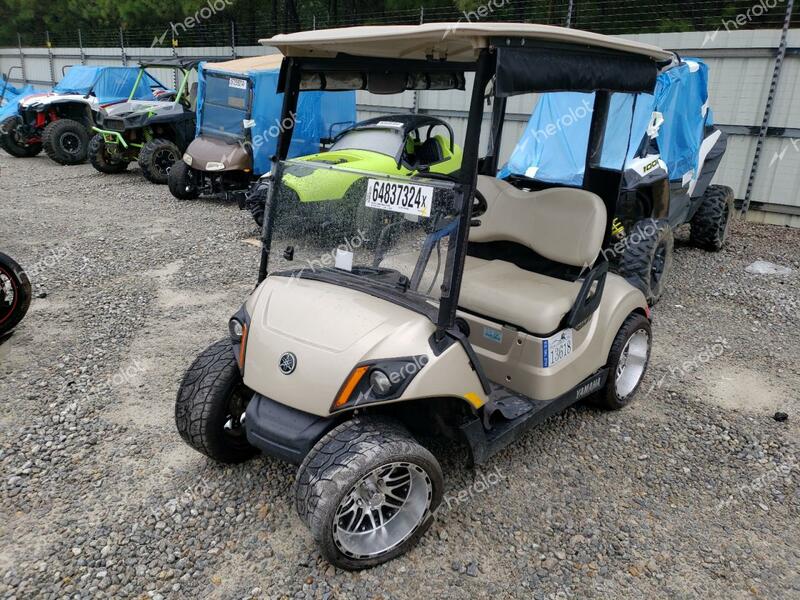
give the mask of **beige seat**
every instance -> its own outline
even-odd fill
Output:
[[[470,242],[508,241],[518,243],[551,260],[562,264],[590,268],[600,252],[606,228],[606,211],[602,200],[593,193],[570,188],[554,188],[538,192],[525,192],[504,181],[480,175],[477,187],[487,200],[487,211],[478,218],[480,225],[470,229]],[[488,260],[467,256],[459,303],[462,308],[501,322],[521,327],[530,332],[542,335],[554,332],[573,305],[582,284],[581,280],[572,282],[528,271],[502,260]]]

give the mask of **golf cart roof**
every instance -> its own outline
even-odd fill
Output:
[[[647,57],[655,61],[667,61],[674,57],[672,53],[652,45],[578,30],[546,25],[522,23],[430,23],[418,25],[365,26],[316,30],[277,35],[271,38],[259,40],[263,44],[277,47],[284,56],[333,57],[340,53],[356,56],[423,60],[429,57],[436,57],[452,62],[474,62],[478,50],[489,46],[493,38],[513,38],[573,45]]]
[[[139,62],[139,66],[143,68],[179,68],[185,70],[190,70],[196,68],[199,63],[203,62],[203,59],[194,59],[178,57],[166,57],[164,58],[160,58],[144,59]]]
[[[263,71],[276,70],[280,68],[283,57],[280,53],[242,58],[228,61],[212,63],[206,63],[203,68],[207,70],[221,71],[229,73],[246,73],[256,71]]]

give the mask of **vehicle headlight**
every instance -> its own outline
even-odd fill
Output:
[[[413,357],[372,361],[355,366],[342,385],[330,409],[331,413],[340,410],[393,399],[400,397],[416,375],[428,362],[428,357],[423,355]]]
[[[192,166],[192,162],[193,160],[192,156],[187,153],[184,153],[183,158],[184,163],[188,165],[188,166]]]
[[[224,163],[220,162],[207,162],[206,165],[206,170],[209,171],[220,171],[224,169],[225,167]]]
[[[244,324],[236,318],[232,318],[229,322],[229,330],[231,341],[236,344],[241,343],[244,333]]]

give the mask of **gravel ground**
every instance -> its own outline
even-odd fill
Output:
[[[462,449],[436,449],[446,473],[447,501],[435,526],[412,553],[361,574],[338,571],[321,560],[290,502],[293,468],[262,456],[236,468],[215,465],[183,444],[173,425],[173,399],[184,369],[207,344],[226,335],[226,323],[256,279],[257,248],[246,241],[256,234],[248,215],[231,205],[213,201],[177,202],[165,188],[147,184],[136,169],[118,176],[100,175],[89,166],[59,167],[45,158],[16,159],[0,154],[0,248],[31,270],[37,296],[20,328],[0,345],[0,513],[0,597],[305,598],[800,598],[800,444],[800,345],[799,308],[800,231],[737,223],[730,247],[716,255],[690,248],[682,231],[669,290],[655,311],[653,366],[635,404],[621,412],[605,413],[581,405],[545,423],[476,472],[464,466]],[[758,258],[793,267],[788,276],[751,276],[744,268]],[[775,422],[775,410],[788,412],[788,422]]]

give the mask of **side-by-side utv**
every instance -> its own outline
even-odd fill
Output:
[[[677,58],[660,72],[653,94],[614,93],[608,110],[613,114],[634,112],[633,127],[624,119],[612,121],[605,133],[601,161],[604,168],[624,171],[613,232],[616,241],[608,256],[612,268],[642,289],[651,305],[663,295],[672,262],[674,228],[690,222],[692,244],[710,250],[720,250],[727,240],[733,207],[733,189],[723,185],[710,185],[726,148],[726,135],[714,125],[708,94],[708,68],[700,59]],[[539,190],[554,186],[581,186],[585,164],[585,144],[589,131],[593,93],[559,91],[541,95],[524,133],[499,175],[521,189]],[[628,146],[625,161],[618,161],[612,150]]]
[[[89,66],[76,65],[69,68],[60,82],[49,92],[35,93],[19,99],[17,113],[6,117],[0,125],[0,145],[14,157],[32,157],[44,150],[52,160],[65,165],[79,164],[86,160],[91,128],[98,110],[124,101],[132,96],[137,99],[152,100],[154,96],[150,88],[141,87],[133,90],[140,71],[135,67]]]
[[[202,195],[225,194],[236,198],[243,209],[245,201],[245,193],[257,178],[269,171],[279,134],[286,124],[281,125],[280,112],[282,98],[276,86],[282,55],[273,54],[202,65],[198,72],[197,135],[169,175],[169,184],[172,194],[179,199],[194,199]],[[335,94],[316,92],[303,95],[294,115],[290,116],[295,129],[289,156],[297,156],[316,153],[332,132],[355,122],[355,92]]]
[[[228,322],[228,336],[203,351],[186,373],[177,395],[175,414],[179,434],[195,449],[220,462],[239,463],[260,451],[299,465],[294,487],[295,505],[325,557],[340,568],[359,569],[382,563],[411,549],[430,525],[443,494],[443,469],[426,445],[432,436],[466,443],[475,464],[483,463],[534,425],[577,402],[588,399],[609,410],[629,405],[646,372],[651,346],[650,308],[642,291],[609,270],[603,251],[612,243],[612,220],[622,184],[622,171],[605,169],[598,159],[610,118],[633,121],[633,113],[609,113],[613,93],[652,94],[659,71],[674,59],[674,54],[649,45],[570,29],[521,23],[441,24],[413,26],[359,27],[280,35],[264,41],[284,54],[278,85],[283,94],[282,119],[295,112],[299,97],[313,90],[358,90],[389,95],[419,89],[448,96],[469,94],[461,169],[451,174],[420,172],[405,177],[364,169],[363,207],[398,217],[405,223],[398,234],[381,236],[376,245],[365,245],[357,222],[333,244],[311,217],[304,231],[290,225],[288,172],[338,172],[337,163],[287,159],[294,129],[281,132],[270,176],[257,287]],[[528,192],[496,177],[497,143],[481,149],[484,107],[515,95],[558,90],[595,92],[582,184]]]
[[[89,156],[91,163],[99,172],[112,174],[125,171],[131,162],[137,161],[145,178],[155,184],[166,184],[170,170],[194,137],[195,123],[195,96],[189,84],[190,77],[200,61],[192,59],[174,58],[141,63],[140,74],[129,101],[99,112],[96,118],[95,134],[90,143]],[[180,84],[177,91],[166,90],[147,72],[147,68],[174,68],[181,72]],[[152,87],[161,86],[161,92],[155,101],[134,100],[133,96],[140,87]]]

